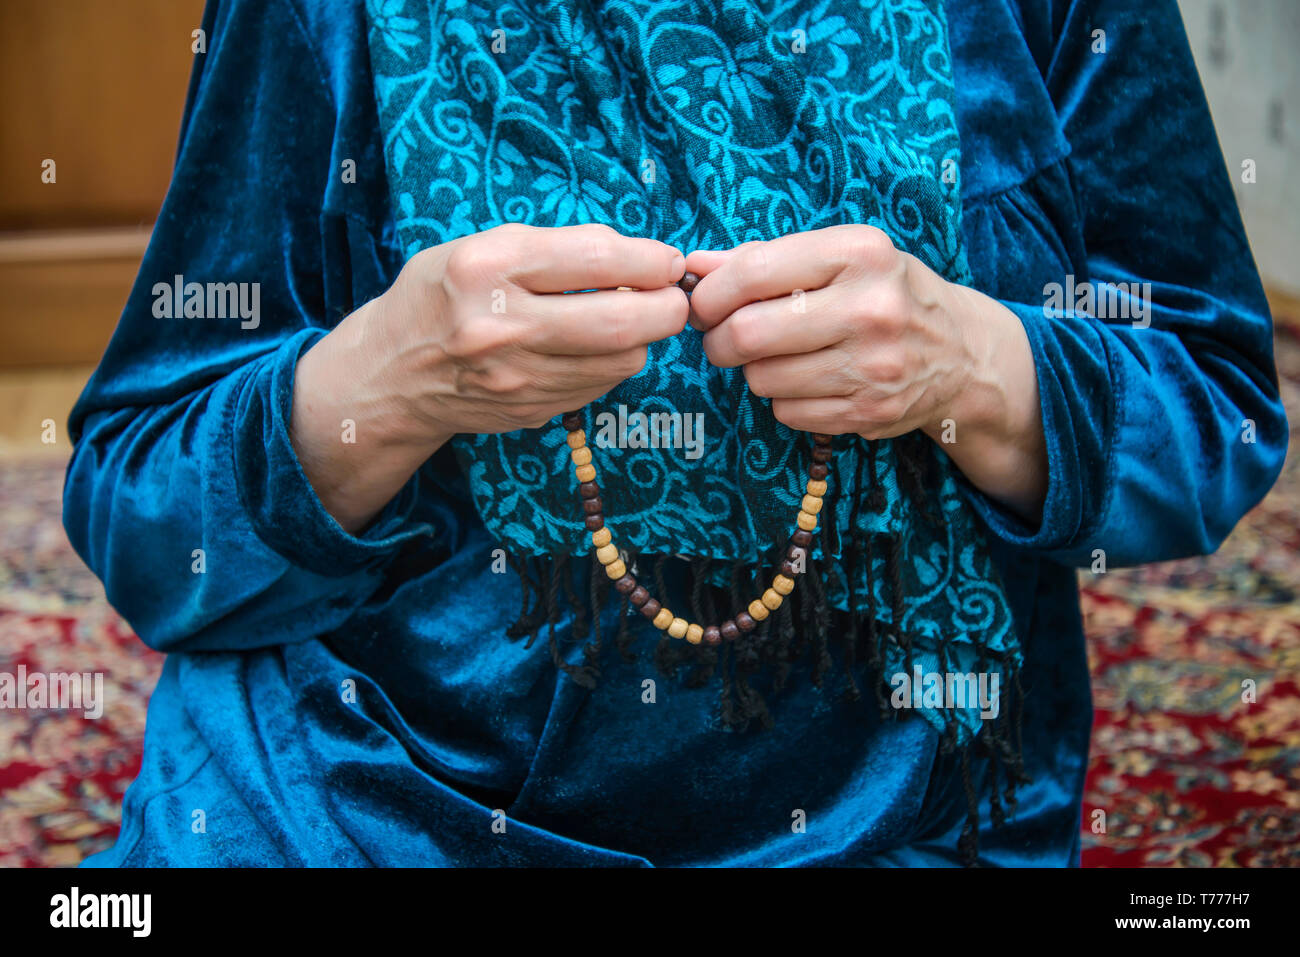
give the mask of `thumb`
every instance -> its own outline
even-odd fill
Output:
[[[694,250],[686,258],[686,271],[694,273],[698,276],[703,277],[723,264],[736,250]]]

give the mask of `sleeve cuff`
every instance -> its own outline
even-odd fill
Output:
[[[961,489],[992,535],[1015,547],[1033,550],[1068,564],[1090,560],[1083,540],[1105,497],[1108,452],[1115,405],[1106,346],[1101,334],[1086,316],[1047,317],[1041,306],[1002,301],[1022,322],[1033,354],[1048,463],[1048,486],[1039,525],[1035,529],[1016,514],[976,488],[958,472]],[[1079,363],[1077,353],[1085,354],[1089,361]]]
[[[435,534],[434,526],[410,519],[418,496],[418,479],[414,475],[359,536],[348,533],[326,510],[302,468],[289,436],[295,371],[299,358],[327,332],[315,327],[294,334],[256,366],[236,398],[233,416],[233,466],[237,485],[255,531],[262,540],[293,563],[323,576],[342,577],[367,565],[393,558],[406,540]]]

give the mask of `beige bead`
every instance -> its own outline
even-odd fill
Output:
[[[587,464],[577,466],[575,470],[575,474],[579,482],[587,482],[594,481],[596,477],[596,471],[593,465]]]
[[[612,539],[612,533],[607,525],[593,532],[591,537],[593,546],[599,548],[609,544]]]
[[[663,630],[668,628],[675,618],[671,611],[666,608],[661,608],[651,623],[658,629]]]
[[[684,618],[676,617],[671,620],[667,631],[670,637],[679,639],[685,637],[688,627],[688,623]]]
[[[807,484],[806,488],[807,494],[820,497],[824,495],[827,489],[827,482],[823,480],[810,479]]]
[[[772,584],[772,589],[782,596],[789,595],[793,590],[795,584],[794,580],[782,574],[779,574],[774,577]]]
[[[612,580],[616,580],[622,578],[626,573],[626,567],[623,559],[618,559],[606,565],[605,570],[608,577]]]
[[[580,447],[574,448],[571,452],[571,457],[574,464],[578,466],[588,465],[592,460],[592,454],[589,448],[584,445]]]
[[[751,617],[756,621],[761,621],[767,618],[769,614],[769,610],[760,599],[755,599],[748,605],[748,611]]]
[[[801,530],[810,531],[816,530],[817,525],[817,516],[802,510],[797,515],[798,526]]]
[[[612,542],[597,548],[596,555],[602,565],[608,565],[619,557],[619,550]]]
[[[783,601],[783,597],[771,588],[769,588],[763,594],[761,600],[763,605],[772,612],[779,608]]]
[[[571,449],[576,449],[585,445],[585,431],[580,429],[567,433],[566,441]]]
[[[685,636],[687,642],[693,644],[698,644],[702,641],[703,629],[699,624],[692,623],[688,625]]]
[[[801,509],[809,514],[816,515],[820,512],[823,504],[823,500],[820,496],[816,496],[809,494],[804,497],[801,504]]]

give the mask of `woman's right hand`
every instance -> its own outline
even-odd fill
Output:
[[[685,258],[674,248],[656,240],[626,237],[606,226],[590,225],[553,228],[507,224],[421,251],[410,259],[388,291],[351,314],[300,359],[295,376],[291,437],[303,468],[325,507],[348,532],[361,531],[428,457],[456,433],[494,433],[544,425],[557,415],[589,403],[644,368],[648,343],[680,333],[688,318],[688,301],[675,283],[684,274]]]

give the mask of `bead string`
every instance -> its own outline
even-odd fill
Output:
[[[805,495],[796,519],[798,528],[790,536],[785,557],[770,586],[744,610],[719,625],[702,626],[678,616],[655,600],[628,569],[612,539],[612,533],[604,523],[601,498],[591,451],[587,446],[580,411],[565,413],[562,419],[583,505],[585,527],[590,533],[595,553],[618,592],[626,597],[655,627],[671,636],[694,644],[719,645],[723,640],[734,641],[743,633],[749,632],[780,607],[785,597],[793,591],[797,577],[806,566],[826,489],[831,455],[831,435],[813,433],[814,446]],[[689,296],[700,278],[688,271],[678,284]]]
[[[612,533],[604,522],[602,502],[580,412],[569,412],[562,417],[585,515],[584,521],[597,557],[618,592],[626,597],[657,628],[674,638],[684,638],[691,644],[718,645],[722,640],[733,641],[741,634],[752,631],[775,610],[794,589],[797,576],[805,569],[827,486],[826,478],[832,453],[830,435],[813,433],[814,446],[806,491],[796,518],[797,528],[790,537],[785,557],[770,586],[744,610],[719,625],[702,626],[678,616],[655,600],[628,569],[612,539]]]

